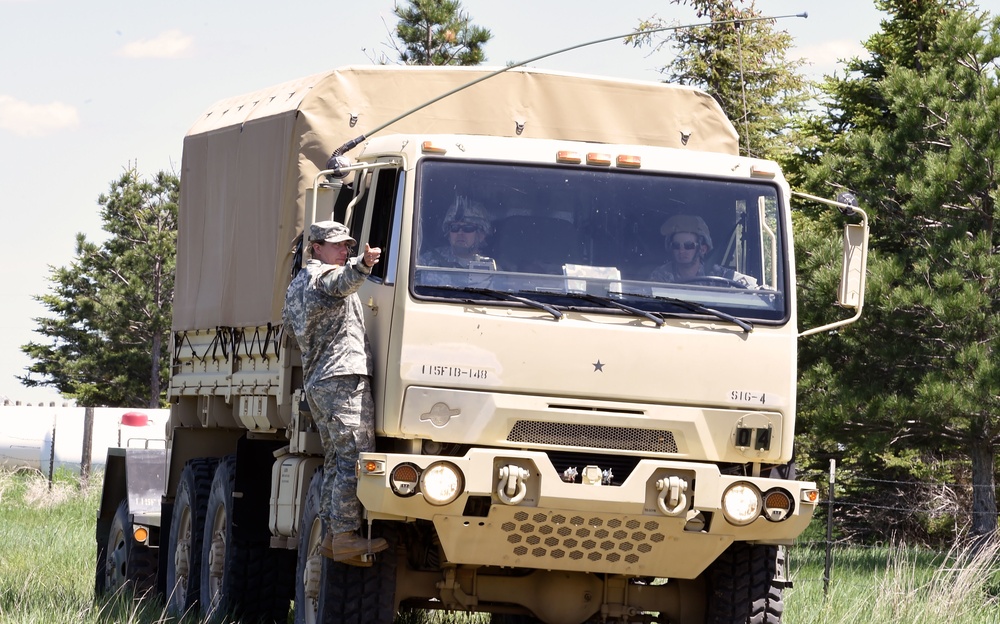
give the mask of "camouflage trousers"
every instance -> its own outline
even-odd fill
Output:
[[[361,527],[361,504],[357,497],[357,479],[355,467],[360,452],[368,452],[374,449],[374,409],[369,377],[362,375],[344,375],[321,380],[307,388],[306,396],[324,448],[324,475],[320,514],[329,531],[335,533],[354,531]]]

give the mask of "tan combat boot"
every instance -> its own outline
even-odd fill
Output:
[[[335,561],[339,562],[355,558],[367,553],[376,553],[384,550],[389,546],[384,538],[371,538],[369,548],[369,540],[351,532],[345,532],[336,534],[327,533],[320,547],[320,551],[322,555]]]

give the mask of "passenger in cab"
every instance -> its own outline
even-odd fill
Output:
[[[482,204],[460,195],[450,206],[442,223],[442,230],[449,244],[423,252],[419,257],[418,264],[426,266],[460,268],[469,268],[471,262],[480,261],[484,259],[479,253],[492,231],[489,215]]]
[[[705,258],[712,248],[712,240],[708,226],[701,217],[693,215],[675,215],[667,220],[661,227],[661,233],[665,238],[665,244],[670,260],[652,271],[650,281],[676,283],[692,282],[711,285],[714,277],[729,281],[731,285],[746,288],[757,288],[758,284],[755,278],[719,265],[705,265]]]
[[[421,252],[418,257],[418,267],[463,269],[468,272],[418,271],[416,283],[424,285],[445,285],[458,286],[485,285],[489,280],[488,272],[497,271],[496,262],[491,258],[480,253],[493,231],[489,214],[482,204],[460,195],[450,206],[442,223],[442,230],[448,244]]]

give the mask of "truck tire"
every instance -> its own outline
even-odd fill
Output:
[[[137,595],[142,595],[149,591],[155,584],[157,561],[156,553],[147,546],[136,543],[132,536],[132,524],[129,518],[128,500],[122,500],[118,506],[109,532],[107,544],[98,554],[96,578],[97,594],[116,594],[127,590]]]
[[[296,571],[295,624],[392,624],[395,617],[396,548],[398,541],[396,533],[377,525],[381,529],[375,533],[388,540],[389,548],[376,556],[374,565],[366,568],[337,563],[322,556],[318,551],[324,535],[320,514],[323,471],[318,469],[311,480],[299,528],[299,547]]]
[[[197,458],[188,461],[182,471],[175,498],[167,550],[162,555],[167,557],[166,580],[167,601],[166,611],[177,618],[195,612],[200,595],[201,563],[202,542],[205,512],[215,468],[218,463],[218,458]]]
[[[783,591],[784,549],[776,546],[753,545],[739,542],[732,544],[710,567],[707,573],[709,585],[707,619],[708,624],[780,624],[783,612]]]
[[[268,539],[254,540],[236,537],[233,530],[234,518],[233,496],[236,478],[236,455],[229,455],[219,463],[210,489],[205,516],[201,560],[200,602],[206,621],[229,621],[229,615],[237,620],[259,622],[286,622],[291,598],[291,552],[271,549]]]
[[[323,538],[323,528],[320,516],[321,492],[323,471],[320,467],[314,473],[310,481],[304,506],[298,529],[298,547],[295,580],[295,624],[321,624],[319,617],[319,603],[322,584],[322,574],[326,561],[318,550]]]

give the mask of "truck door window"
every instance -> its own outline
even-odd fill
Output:
[[[394,242],[393,237],[393,223],[396,206],[397,192],[401,179],[401,170],[389,168],[377,170],[374,188],[374,194],[371,209],[371,225],[367,242],[373,247],[380,247],[382,251],[382,260],[373,267],[371,276],[378,281],[384,281],[389,270],[389,259]],[[358,239],[362,250],[365,241]]]
[[[606,312],[620,308],[594,303],[593,296],[608,298],[649,313],[680,314],[679,306],[669,300],[683,299],[751,320],[781,322],[787,318],[784,228],[778,209],[778,187],[770,181],[670,175],[654,172],[569,166],[427,159],[418,164],[414,217],[413,295],[437,299],[480,297],[491,305],[511,305],[510,300],[489,295],[489,290],[521,295],[557,308],[590,308]]]

